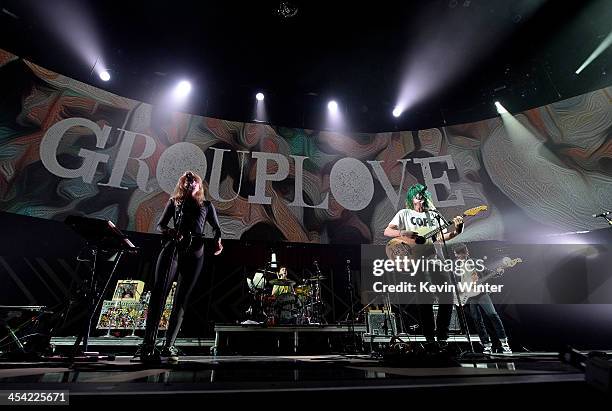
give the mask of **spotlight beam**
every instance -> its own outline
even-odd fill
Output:
[[[500,102],[498,101],[497,101],[494,103],[498,113],[501,114],[508,114],[508,112],[506,108],[502,106]]]
[[[580,74],[585,68],[608,48],[612,43],[612,30],[608,35],[598,46],[589,56],[583,63],[576,71],[575,74]]]

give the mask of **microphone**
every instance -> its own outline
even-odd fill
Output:
[[[608,211],[598,214],[593,214],[592,217],[595,218],[601,217],[605,217],[612,214],[612,211]]]
[[[194,174],[190,171],[185,174],[185,178],[186,188],[190,190],[192,189],[196,180]]]
[[[417,194],[421,195],[424,199],[425,198],[427,189],[427,187],[425,184],[423,187]]]

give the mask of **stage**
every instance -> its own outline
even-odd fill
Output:
[[[533,394],[556,396],[584,395],[597,396],[605,392],[600,382],[587,381],[586,366],[577,359],[588,352],[578,352],[572,357],[563,357],[557,352],[520,352],[511,354],[473,355],[466,335],[450,334],[447,344],[425,350],[425,338],[420,335],[374,335],[362,324],[279,326],[217,324],[215,328],[215,339],[181,338],[176,341],[181,355],[179,363],[160,362],[147,364],[129,361],[141,339],[137,337],[92,337],[89,352],[99,352],[100,358],[67,358],[75,341],[74,337],[52,338],[54,353],[37,361],[0,361],[0,385],[4,391],[65,392],[71,404],[86,404],[93,400],[106,403],[132,405],[147,403],[170,405],[196,400],[255,399],[262,402],[272,397],[294,401],[298,399],[321,399],[340,394],[343,402],[356,403],[369,399],[384,405],[388,398],[398,395],[413,399],[432,400],[453,403],[457,397],[470,396],[504,395],[516,399]],[[475,351],[482,351],[476,335],[470,335]],[[249,355],[248,353],[270,352],[268,355]]]
[[[511,401],[526,393],[555,394],[556,398],[578,394],[599,395],[597,390],[586,383],[584,373],[577,368],[559,361],[557,353],[526,353],[475,361],[458,361],[454,367],[399,367],[368,355],[268,356],[183,356],[178,364],[163,363],[149,366],[130,362],[129,356],[118,356],[115,360],[73,364],[57,362],[11,363],[0,363],[0,380],[3,390],[69,391],[71,404],[83,404],[91,400],[126,404],[151,403],[175,404],[194,399],[226,399],[239,397],[261,400],[283,397],[301,401],[331,394],[343,393],[342,402],[371,398],[381,405],[387,404],[388,395],[405,394],[410,399],[432,397],[450,401],[453,395],[482,394],[489,393],[512,394]],[[442,394],[451,394],[446,399]]]
[[[390,334],[369,333],[365,324],[348,325],[344,324],[325,325],[279,326],[270,327],[263,325],[238,325],[220,324],[214,326],[215,338],[178,338],[175,345],[185,352],[216,355],[243,355],[267,353],[271,355],[280,354],[288,355],[307,354],[323,354],[344,352],[347,344],[352,346],[352,352],[360,351],[369,353],[378,351],[394,338],[398,338],[402,342],[415,342],[424,343],[427,339],[422,335],[401,333],[394,337]],[[143,339],[137,336],[117,337],[110,335],[89,338],[89,346],[91,351],[112,352],[128,354],[136,349]],[[451,334],[448,339],[449,343],[461,343],[462,348],[468,349],[470,340],[476,349],[482,349],[477,335],[471,334],[469,342],[465,334]],[[69,352],[77,337],[52,337],[51,344],[56,352]],[[159,339],[160,345],[164,339]]]

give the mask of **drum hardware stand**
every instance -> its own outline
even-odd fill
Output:
[[[262,324],[267,324],[270,316],[264,305],[265,287],[268,281],[265,275],[275,272],[271,269],[276,267],[277,263],[276,258],[276,253],[272,250],[270,260],[266,262],[261,279],[257,283],[253,283],[249,291],[252,296],[252,301],[249,307],[246,311],[248,317],[248,321],[256,322]],[[256,273],[260,271],[256,269]]]
[[[260,280],[256,283],[252,283],[252,290],[250,287],[249,292],[251,295],[252,300],[250,306],[245,312],[248,316],[248,320],[253,321],[258,323],[262,323],[266,321],[259,321],[265,319],[265,315],[263,305],[263,291],[259,289],[261,285],[265,284],[265,273]]]
[[[355,323],[354,300],[354,289],[352,281],[352,275],[350,265],[350,259],[346,259],[346,268],[348,284],[347,289],[348,287],[350,305],[350,309],[349,313],[350,317],[349,324],[349,331],[352,337],[352,346],[350,346],[350,351],[356,354],[358,345],[357,344],[357,335],[355,331]]]
[[[322,307],[321,290],[321,279],[322,275],[317,259],[313,263],[315,267],[316,273],[316,279],[313,285],[313,290],[311,296],[311,308],[313,313],[316,320],[315,324],[321,325],[325,323],[323,316],[321,312]]]

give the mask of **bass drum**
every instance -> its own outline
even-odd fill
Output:
[[[295,324],[297,320],[300,309],[301,304],[298,298],[294,294],[290,293],[287,293],[276,296],[275,307],[276,316],[278,319],[278,323],[283,324]]]

